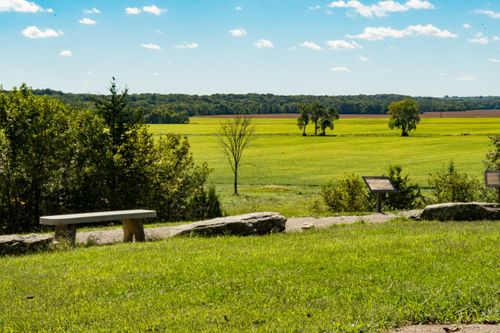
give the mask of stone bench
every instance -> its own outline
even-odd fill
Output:
[[[113,211],[88,213],[45,216],[40,217],[40,224],[45,225],[55,225],[55,236],[56,240],[63,240],[74,246],[76,238],[76,229],[78,224],[89,223],[95,223],[111,221],[121,221],[124,233],[124,242],[132,242],[135,237],[135,242],[140,242],[145,241],[145,237],[143,225],[143,219],[156,217],[156,211],[150,210],[125,210],[121,211]]]

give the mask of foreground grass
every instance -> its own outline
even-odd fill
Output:
[[[206,162],[213,171],[210,180],[221,194],[224,207],[229,215],[259,210],[276,210],[288,216],[308,216],[316,213],[310,209],[313,194],[319,192],[319,186],[346,173],[354,173],[360,175],[383,175],[391,164],[399,164],[412,180],[423,186],[428,186],[429,173],[437,172],[452,160],[459,169],[478,179],[482,179],[484,168],[483,161],[489,148],[489,134],[500,134],[500,118],[464,118],[424,119],[410,137],[402,138],[398,130],[389,130],[386,119],[339,119],[333,132],[337,136],[319,137],[302,137],[294,119],[254,119],[256,134],[249,147],[245,150],[239,176],[242,197],[231,196],[232,184],[232,174],[228,163],[221,150],[216,134],[223,119],[191,118],[191,125],[152,125],[149,131],[158,136],[170,133],[187,134],[196,162]]]
[[[279,234],[263,237],[177,238],[154,243],[128,244],[0,259],[0,326],[5,331],[89,332],[126,331],[178,331],[182,332],[203,331],[317,332],[322,331],[345,332],[375,332],[409,323],[461,323],[500,322],[500,230],[498,222],[467,223],[395,222],[386,224],[359,224],[297,234]]]

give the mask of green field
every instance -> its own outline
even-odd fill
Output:
[[[358,224],[333,227],[327,230],[257,237],[177,238],[151,243],[120,244],[22,256],[0,258],[0,332],[164,332],[377,332],[411,323],[500,323],[500,281],[499,258],[500,230],[498,222],[416,222],[396,221],[383,224]]]
[[[213,172],[210,180],[221,194],[224,207],[229,214],[241,213],[259,210],[269,210],[278,211],[288,216],[301,216],[315,214],[309,208],[319,190],[319,186],[329,180],[350,172],[360,175],[382,175],[391,164],[400,164],[413,180],[426,187],[429,173],[438,171],[452,159],[459,169],[475,177],[482,178],[483,160],[489,148],[489,135],[500,134],[500,118],[465,118],[423,119],[415,132],[406,138],[400,137],[398,130],[389,130],[386,119],[340,119],[330,137],[302,137],[294,119],[254,119],[255,137],[244,156],[244,163],[240,173],[241,197],[231,196],[232,173],[218,143],[216,134],[223,119],[200,117],[194,117],[189,125],[150,125],[151,132],[158,136],[168,133],[188,135],[196,161],[208,163]],[[309,133],[313,130],[310,124]]]

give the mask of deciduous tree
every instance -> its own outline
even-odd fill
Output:
[[[409,131],[415,130],[420,120],[419,113],[419,107],[416,101],[411,99],[407,99],[391,103],[388,107],[389,119],[389,126],[391,129],[396,128],[400,128],[402,132],[400,135],[404,137],[409,136]]]

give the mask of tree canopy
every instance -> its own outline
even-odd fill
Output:
[[[415,100],[409,99],[403,100],[391,103],[388,108],[389,112],[389,126],[391,129],[396,128],[401,128],[401,137],[409,136],[409,132],[416,129],[417,125],[420,122],[419,111],[420,113],[418,104]]]

